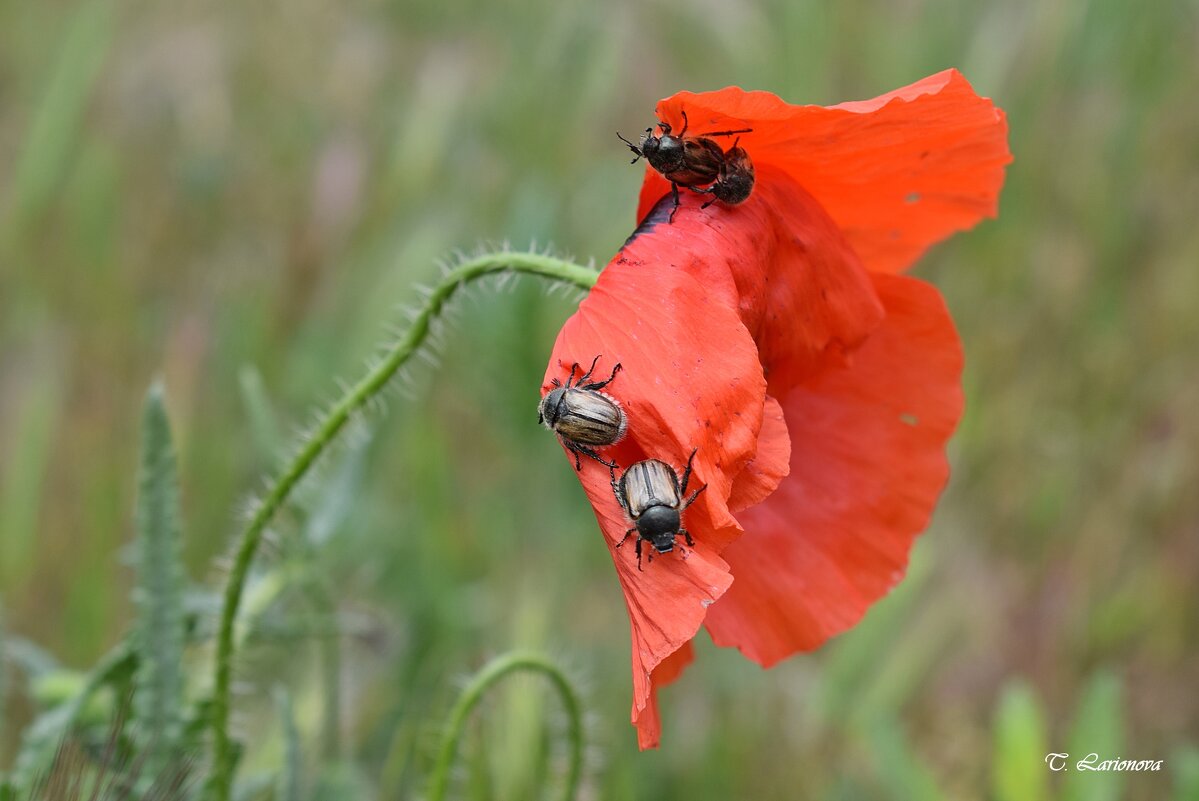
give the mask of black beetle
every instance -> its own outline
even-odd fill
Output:
[[[729,150],[725,152],[717,180],[707,189],[702,191],[706,194],[712,194],[713,198],[704,203],[700,208],[706,208],[717,200],[729,205],[736,205],[745,201],[750,195],[754,185],[755,177],[753,165],[746,151],[738,146],[739,138]]]
[[[682,110],[683,128],[675,136],[669,123],[659,121],[660,135],[653,135],[653,127],[647,128],[636,146],[617,132],[618,136],[636,155],[631,164],[643,157],[671,183],[675,210],[680,205],[678,187],[682,186],[697,192],[711,192],[715,198],[734,206],[748,197],[753,185],[753,171],[747,153],[735,145],[727,154],[710,137],[752,132],[752,129],[712,132],[702,136],[686,136],[688,121],[686,112]],[[714,191],[727,171],[726,164],[735,151],[738,168],[729,177],[735,177],[740,186],[729,186],[728,190]],[[744,169],[741,164],[748,165],[749,185],[744,187]]]
[[[572,365],[570,373],[564,385],[556,378],[551,382],[555,388],[543,397],[538,408],[538,422],[557,434],[565,447],[575,454],[576,470],[582,469],[578,454],[589,456],[612,469],[616,464],[602,458],[595,452],[594,447],[612,445],[623,437],[627,429],[627,418],[619,403],[601,390],[611,382],[623,367],[617,362],[607,380],[595,382],[589,382],[600,356],[596,355],[588,371],[574,381],[575,372],[581,370],[578,362]]]
[[[614,467],[610,468],[612,487],[618,501],[634,524],[615,547],[620,547],[632,534],[637,533],[636,552],[638,570],[641,570],[642,540],[648,541],[659,554],[673,551],[677,536],[683,536],[688,546],[694,547],[694,540],[682,525],[681,513],[707,488],[706,484],[687,496],[686,492],[692,471],[692,462],[698,449],[690,454],[681,482],[673,467],[663,461],[651,459],[635,463],[625,471],[618,482]],[[649,559],[652,563],[652,552]]]

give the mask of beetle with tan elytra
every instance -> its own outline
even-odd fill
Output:
[[[617,362],[607,380],[594,382],[589,381],[601,356],[597,355],[588,370],[575,380],[575,373],[581,369],[578,363],[573,364],[565,384],[554,378],[551,383],[555,388],[545,395],[540,402],[538,422],[557,434],[563,445],[575,455],[576,470],[581,470],[580,454],[590,457],[613,470],[615,463],[601,458],[594,448],[612,445],[619,441],[627,431],[628,420],[618,401],[606,393],[600,391],[611,383],[621,369],[621,364]]]
[[[614,466],[610,468],[611,484],[616,498],[634,525],[626,531],[625,536],[615,547],[620,548],[635,531],[638,535],[635,551],[638,569],[641,571],[642,541],[648,541],[659,554],[674,551],[676,538],[682,536],[690,548],[695,546],[690,534],[682,525],[682,514],[706,488],[706,484],[687,496],[686,491],[692,472],[692,463],[698,447],[689,456],[681,481],[672,466],[660,460],[650,459],[635,463],[617,480]],[[652,551],[648,559],[652,562]]]

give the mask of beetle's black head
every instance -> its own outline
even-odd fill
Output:
[[[560,416],[560,409],[562,400],[567,391],[566,388],[560,387],[549,392],[542,400],[539,406],[539,422],[552,430],[556,424]]]
[[[655,505],[646,509],[636,521],[636,526],[640,535],[643,539],[648,540],[659,553],[665,553],[673,550],[675,538],[678,534],[681,523],[679,510],[663,505]]]
[[[641,151],[653,168],[662,173],[672,172],[684,168],[684,144],[681,138],[670,134],[670,126],[662,123],[663,133],[659,136],[655,136],[650,128],[641,138]]]

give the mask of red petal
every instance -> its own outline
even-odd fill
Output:
[[[775,398],[767,396],[756,454],[736,478],[728,502],[731,511],[738,512],[762,502],[773,492],[788,473],[791,449],[791,444],[782,408]]]
[[[694,645],[689,641],[665,660],[652,673],[652,685],[649,700],[645,707],[638,712],[635,707],[631,722],[637,729],[639,749],[644,750],[658,747],[661,727],[657,699],[657,690],[676,680],[688,665],[694,661]]]
[[[962,410],[960,341],[937,289],[912,278],[876,275],[873,281],[888,315],[881,326],[844,366],[834,366],[792,391],[782,403],[793,446],[790,474],[765,503],[738,514],[747,533],[722,553],[737,579],[730,590],[709,611],[706,623],[717,645],[737,647],[749,658],[766,667],[798,651],[809,650],[856,623],[868,608],[902,577],[914,537],[925,528],[949,473],[944,449]]]
[[[758,171],[767,163],[784,169],[813,196],[839,226],[870,271],[901,272],[934,243],[995,213],[1005,165],[1011,161],[1004,114],[988,99],[979,97],[957,70],[947,70],[871,100],[826,107],[790,105],[769,92],[748,92],[736,87],[705,93],[680,92],[658,104],[659,118],[681,127],[683,109],[689,114],[689,135],[751,126],[754,132],[740,135],[740,145],[748,151]],[[648,168],[638,213],[640,219],[669,185]]]
[[[709,485],[683,517],[697,546],[657,557],[638,571],[635,559],[636,535],[616,550],[631,525],[613,493],[607,468],[584,457],[580,477],[610,548],[625,595],[632,627],[635,718],[648,705],[651,691],[650,672],[695,635],[710,604],[724,593],[732,579],[719,553],[741,532],[727,505],[735,477],[744,470],[757,451],[766,389],[754,342],[736,314],[688,274],[667,264],[614,263],[603,271],[598,282],[560,332],[545,379],[565,379],[573,361],[587,366],[596,355],[603,355],[595,373],[606,377],[617,359],[624,368],[604,391],[621,401],[630,421],[626,438],[602,453],[625,467],[645,458],[660,458],[681,470],[693,448],[698,448],[691,487]]]
[[[878,324],[883,314],[865,269],[837,226],[816,201],[785,172],[768,164],[757,170],[756,189],[747,201],[734,207],[713,206],[702,210],[703,198],[685,191],[673,223],[665,223],[673,202],[666,196],[618,256],[618,264],[666,264],[685,270],[699,280],[713,298],[737,310],[760,349],[759,359],[768,373],[771,393],[778,395],[819,368],[830,355],[835,358],[857,346]]]

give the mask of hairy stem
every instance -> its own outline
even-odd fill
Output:
[[[561,698],[569,719],[570,763],[562,794],[563,801],[571,801],[576,795],[581,774],[583,754],[583,730],[581,704],[577,693],[560,668],[543,656],[534,653],[512,652],[496,658],[475,675],[459,697],[449,716],[429,783],[427,801],[444,801],[450,772],[467,717],[489,688],[510,673],[521,671],[539,672],[548,677]]]
[[[229,801],[233,781],[235,748],[228,731],[235,623],[247,575],[265,529],[296,486],[356,412],[380,392],[427,338],[431,322],[459,287],[483,276],[502,272],[525,273],[587,289],[594,285],[598,273],[573,263],[532,253],[496,253],[475,258],[451,270],[436,286],[406,332],[382,360],[340,398],[326,413],[313,434],[273,484],[240,536],[224,592],[214,664],[212,719],[214,758],[206,795],[215,801]]]

